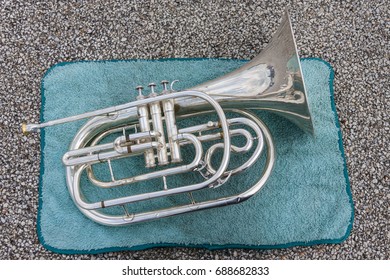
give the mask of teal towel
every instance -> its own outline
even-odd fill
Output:
[[[134,250],[166,246],[184,246],[210,248],[283,248],[291,246],[341,242],[349,236],[353,220],[353,205],[343,151],[340,131],[333,99],[333,71],[327,63],[319,59],[304,59],[302,63],[315,130],[315,137],[305,134],[290,122],[274,114],[261,112],[259,116],[269,127],[275,140],[277,155],[277,161],[272,175],[264,188],[248,201],[236,205],[203,211],[122,227],[109,227],[100,225],[83,216],[72,202],[66,186],[65,171],[61,159],[73,137],[84,121],[47,128],[41,132],[41,167],[39,208],[37,225],[39,238],[45,248],[60,253],[96,253],[123,250]],[[42,82],[42,104],[41,121],[47,121],[135,100],[134,86],[139,84],[146,85],[151,81],[170,80],[178,79],[177,89],[185,89],[229,72],[241,66],[246,61],[219,59],[163,59],[165,60],[96,61],[60,63],[48,70]],[[220,193],[248,185],[256,179],[262,163],[261,159],[256,165],[247,171],[244,176],[236,176],[216,191]],[[210,195],[209,191],[201,195]]]

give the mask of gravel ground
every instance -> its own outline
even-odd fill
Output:
[[[0,0],[0,163],[0,259],[236,259],[389,259],[390,168],[389,105],[390,91],[389,80],[389,10],[385,0],[365,1],[215,1],[124,1],[120,2],[106,1],[43,1],[39,3],[18,0],[8,1]],[[45,250],[38,242],[36,231],[36,219],[38,200],[38,182],[40,163],[39,135],[25,137],[20,134],[20,123],[24,120],[35,122],[39,121],[40,99],[40,81],[46,69],[58,62],[80,60],[180,57],[223,57],[245,59],[253,58],[267,43],[278,26],[283,10],[287,6],[290,11],[299,49],[302,57],[319,57],[331,63],[335,70],[335,99],[341,125],[355,207],[355,222],[351,236],[341,245],[323,245],[276,250],[221,250],[211,251],[200,249],[176,248],[164,248],[133,252],[122,252],[93,255],[58,255]]]

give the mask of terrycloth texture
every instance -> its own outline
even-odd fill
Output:
[[[272,132],[276,144],[277,161],[271,178],[260,192],[246,202],[231,206],[191,213],[150,222],[115,228],[100,225],[83,216],[73,203],[66,187],[65,174],[61,159],[73,137],[84,121],[47,128],[42,133],[42,150],[40,194],[40,206],[38,216],[38,232],[41,243],[50,250],[63,253],[94,253],[118,250],[139,249],[162,246],[187,246],[213,248],[244,247],[255,248],[276,248],[292,246],[342,242],[349,234],[353,219],[353,208],[336,113],[334,108],[332,87],[333,71],[327,63],[317,59],[304,59],[302,63],[315,130],[315,138],[305,134],[293,124],[278,116],[263,112],[260,116]],[[177,89],[190,87],[232,71],[242,65],[245,61],[217,59],[174,59],[153,61],[127,61],[81,62],[58,64],[48,71],[42,82],[42,122],[135,100],[132,87],[139,84],[147,85],[150,81],[171,80],[178,79]],[[246,171],[245,175],[233,177],[229,182],[216,190],[218,194],[234,192],[254,182],[260,174],[263,162],[259,161],[256,165]],[[143,172],[143,158],[124,165],[133,173]],[[175,200],[184,202],[188,197],[184,195],[171,199],[165,199],[147,204],[146,208],[153,204],[173,204]],[[150,188],[150,183],[138,185],[132,189]],[[107,177],[107,171],[97,167],[101,177]],[[214,195],[205,189],[198,197]],[[168,182],[176,183],[183,178],[173,178]],[[196,179],[191,176],[184,176],[183,181]],[[98,195],[87,194],[88,198],[92,200]]]

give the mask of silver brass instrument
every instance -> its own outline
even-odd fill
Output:
[[[166,217],[193,211],[229,205],[247,200],[263,187],[270,175],[275,161],[275,149],[271,135],[267,127],[255,114],[241,109],[254,109],[271,111],[289,119],[305,131],[313,134],[313,127],[307,101],[301,68],[289,16],[286,11],[280,27],[267,47],[255,58],[235,71],[221,77],[186,90],[177,92],[173,90],[173,82],[169,88],[169,81],[162,81],[162,92],[156,93],[156,84],[149,84],[151,94],[143,96],[141,86],[137,87],[138,96],[136,101],[74,116],[38,124],[22,124],[23,133],[35,132],[45,127],[88,118],[87,123],[81,127],[70,145],[70,149],[63,157],[63,162],[66,167],[67,184],[72,199],[83,214],[101,224],[114,226],[123,225]],[[194,201],[192,194],[202,189],[219,187],[226,183],[231,177],[240,173],[253,165],[266,149],[266,158],[261,177],[255,184],[240,194],[203,201]],[[102,189],[110,189],[124,186],[129,187],[135,183],[155,179],[161,180],[161,189],[120,197],[108,198],[98,201],[90,201],[84,197],[83,189],[80,183],[82,174],[87,175],[90,182]],[[116,179],[111,164],[113,160],[142,155],[149,173]],[[128,212],[128,206],[132,203],[177,195],[184,194],[189,196],[188,203],[142,212]],[[189,172],[198,172],[203,176],[203,181],[183,186],[170,186],[168,177]],[[211,112],[217,115],[218,119],[187,127],[180,127],[175,121]],[[251,150],[253,154],[241,166],[229,169],[230,153],[245,153]],[[92,166],[99,163],[107,164],[111,175],[111,180],[105,182],[95,177]],[[191,162],[183,163],[183,150],[184,146],[190,146],[196,153]],[[243,146],[232,145],[231,140],[237,136],[244,138],[246,142]],[[217,167],[211,159],[217,150],[223,154]],[[225,115],[225,111],[233,111],[241,116],[228,119]],[[102,142],[103,137],[120,134],[112,142]],[[107,213],[106,208],[122,208],[120,214]],[[208,149],[204,152],[203,143],[211,143]]]

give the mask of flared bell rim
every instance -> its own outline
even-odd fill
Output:
[[[203,83],[190,89],[198,90],[207,93],[215,98],[224,108],[237,109],[244,109],[263,110],[272,112],[287,118],[303,130],[313,135],[314,129],[308,102],[307,91],[304,80],[296,43],[289,14],[286,8],[279,27],[266,47],[254,58],[234,71],[210,81]],[[201,104],[194,104],[193,100],[178,102],[182,109],[190,111],[197,107],[201,107]]]

